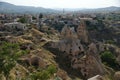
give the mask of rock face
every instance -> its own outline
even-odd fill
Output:
[[[88,43],[88,37],[87,33],[86,26],[83,21],[82,21],[80,25],[81,26],[78,26],[77,32],[79,40],[80,38],[82,42],[84,42]]]
[[[98,54],[99,50],[101,49],[102,50],[100,47],[102,46],[99,46],[100,49],[97,49],[96,44],[94,43],[90,43],[89,45],[85,45],[89,43],[89,41],[86,28],[84,23],[82,22],[78,28],[77,27],[77,32],[75,32],[74,28],[71,28],[66,26],[62,29],[61,34],[61,40],[57,42],[54,42],[50,45],[54,48],[58,48],[61,51],[65,52],[67,54],[71,61],[71,67],[74,69],[76,69],[80,71],[85,78],[87,78],[92,77],[99,74],[100,75],[104,74],[104,69],[102,65],[101,60],[99,56],[99,52]]]
[[[100,59],[96,52],[97,52],[95,45],[95,44],[92,43],[88,46],[90,46],[88,50],[86,51],[88,52],[84,51],[86,54],[81,54],[83,55],[80,54],[75,56],[77,57],[73,57],[71,62],[72,62],[71,66],[75,69],[81,70],[79,71],[81,72],[83,76],[88,78],[94,76],[98,74],[102,74],[100,75],[104,74],[104,70]]]
[[[120,80],[120,71],[119,71],[115,73],[114,76],[114,80]]]

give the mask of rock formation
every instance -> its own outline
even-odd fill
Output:
[[[99,48],[98,50],[95,43],[92,43],[88,45],[85,45],[89,43],[89,41],[88,36],[85,24],[83,23],[85,22],[81,22],[80,26],[77,28],[77,32],[75,32],[74,28],[71,28],[66,26],[62,29],[61,34],[61,40],[57,42],[53,42],[52,45],[53,48],[57,48],[61,51],[66,53],[70,59],[71,61],[71,67],[74,69],[76,69],[81,72],[84,77],[87,78],[92,77],[96,75],[103,75],[104,73],[104,69],[102,65],[101,60],[99,56]]]
[[[85,23],[82,21],[81,22],[80,26],[78,26],[77,31],[78,38],[83,42],[88,43],[88,37],[86,27]]]

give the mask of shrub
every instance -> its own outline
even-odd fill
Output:
[[[4,75],[7,76],[8,76],[10,71],[15,65],[17,57],[16,58],[15,52],[16,54],[19,50],[19,48],[18,44],[14,44],[5,42],[2,42],[0,48],[0,64],[1,68],[0,66],[0,72],[4,72]]]
[[[31,79],[34,80],[48,80],[50,77],[51,76],[57,71],[56,67],[52,65],[48,66],[48,68],[39,72],[32,73],[30,76]]]
[[[109,51],[104,51],[101,55],[102,62],[106,64],[108,66],[114,68],[112,69],[117,69],[118,65],[119,66],[114,55],[112,55],[114,54]]]
[[[46,70],[42,70],[44,71],[32,73],[30,76],[31,79],[34,80],[48,80],[50,77],[49,71],[48,73]]]
[[[107,40],[106,43],[110,44],[114,44],[116,42],[112,40]]]
[[[50,65],[47,69],[47,70],[51,75],[55,73],[57,70],[55,66],[54,65]]]

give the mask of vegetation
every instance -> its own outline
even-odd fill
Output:
[[[115,44],[115,41],[111,40],[106,40],[106,43],[111,44]]]
[[[48,65],[48,68],[44,70],[38,71],[40,72],[35,72],[30,75],[30,78],[33,80],[48,80],[57,70],[55,66],[54,65],[50,65],[49,67]]]
[[[39,16],[40,19],[43,18],[43,14],[41,12]]]
[[[109,51],[104,51],[101,55],[102,62],[106,65],[116,70],[117,69],[118,69],[119,64],[118,64],[114,55]]]
[[[103,30],[105,26],[104,25],[102,20],[99,19],[98,18],[96,23],[89,22],[91,21],[86,21],[87,29],[89,31],[95,30],[99,31]]]
[[[32,16],[32,19],[34,20],[38,19],[36,17]]]
[[[25,23],[27,22],[25,18],[23,17],[19,19],[18,22]]]
[[[0,73],[3,73],[6,77],[7,78],[8,78],[10,70],[14,67],[15,67],[16,63],[17,63],[17,59],[24,54],[28,53],[25,51],[21,51],[19,45],[19,44],[12,43],[6,42],[1,42],[0,45]]]
[[[86,10],[84,13],[80,14],[81,12],[65,14],[51,13],[43,13],[37,12],[35,11],[36,14],[32,14],[28,12],[24,14],[7,14],[1,13],[1,19],[2,23],[0,28],[0,79],[3,80],[2,77],[6,78],[6,80],[19,80],[17,79],[24,80],[69,80],[67,79],[75,80],[80,79],[87,80],[88,76],[90,77],[95,76],[94,71],[94,69],[88,70],[90,69],[86,70],[86,68],[87,64],[83,65],[84,63],[83,59],[87,58],[89,63],[89,59],[96,58],[96,61],[93,61],[94,65],[98,64],[98,62],[102,60],[103,64],[105,64],[103,67],[101,62],[99,64],[97,69],[100,70],[106,74],[101,77],[106,77],[112,78],[109,80],[113,80],[113,76],[116,71],[120,71],[119,58],[120,55],[118,54],[120,45],[119,39],[120,35],[120,26],[119,28],[120,20],[120,16],[118,12],[108,13],[104,12],[104,10],[101,14],[100,12],[96,13],[90,11],[90,13],[86,13]],[[71,43],[66,39],[62,39],[61,36],[61,30],[62,30],[64,26],[70,27],[72,29],[68,30],[68,34],[72,34],[77,37],[73,40],[72,35],[68,37],[72,39],[71,41],[76,42],[72,44],[76,44],[75,48],[76,47],[83,47],[82,52],[78,52],[84,54],[80,55],[72,56],[72,54],[68,54],[64,51],[60,51],[57,47],[55,49],[56,44],[62,44],[61,41],[65,41],[65,45],[60,45],[67,49],[66,46],[71,47],[72,47]],[[81,35],[83,34],[83,38],[89,37],[88,38],[88,43],[86,43],[80,42],[82,38],[78,37],[77,36],[77,30],[78,26],[82,25],[82,20],[85,21],[85,27],[84,24],[85,30],[80,29],[80,32],[85,31],[85,33],[87,34],[81,33]],[[87,55],[88,53],[93,52],[89,49],[95,46],[89,47],[91,43],[95,44],[97,49],[98,49],[98,53],[102,51],[102,48],[107,51],[103,51],[101,54],[94,56],[93,54]],[[15,20],[19,19],[18,22],[26,24],[27,30],[22,30],[21,31],[22,26],[20,26],[21,28],[17,28],[17,26],[13,23],[11,21]],[[6,22],[11,22],[13,26],[6,25],[5,26]],[[75,63],[78,63],[79,67],[75,69],[74,66],[76,66]],[[83,69],[83,72],[87,72],[88,74],[82,74],[81,70],[82,71]],[[13,43],[9,43],[12,42],[18,42],[21,44]],[[9,42],[1,42],[2,41],[11,41]],[[94,68],[97,66],[95,66],[89,65]],[[31,53],[27,55],[25,55],[27,53]],[[75,60],[71,60],[75,57]],[[74,61],[77,59],[79,59],[78,61]],[[99,74],[99,71],[95,73]],[[115,45],[115,47],[113,46],[111,45]],[[81,49],[78,50],[81,51]],[[98,58],[101,57],[101,59]],[[32,22],[30,21],[33,20]],[[107,80],[109,79],[104,79]]]

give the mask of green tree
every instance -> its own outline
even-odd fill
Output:
[[[104,51],[101,55],[102,62],[108,66],[114,68],[112,69],[117,69],[117,68],[119,65],[116,60],[115,56],[113,55],[114,54],[109,51]]]
[[[25,17],[23,17],[19,19],[18,22],[25,23],[27,22]]]

